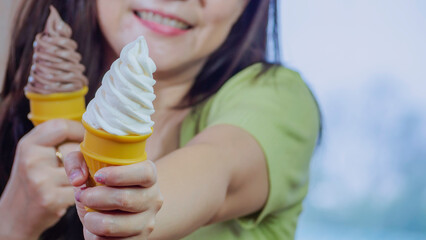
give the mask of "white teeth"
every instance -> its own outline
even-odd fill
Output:
[[[188,29],[189,27],[190,26],[186,24],[177,20],[161,16],[152,12],[146,12],[142,11],[140,12],[136,12],[139,17],[145,20],[154,22],[169,26],[181,29]]]
[[[155,22],[162,23],[162,17],[161,17],[158,15],[154,15],[154,18],[153,19]]]
[[[180,22],[177,22],[178,29],[179,28],[183,28],[184,26],[184,24]]]
[[[167,23],[169,23],[169,19],[164,18],[163,17],[160,21],[161,24],[166,25],[171,25]]]
[[[178,22],[175,20],[171,20],[170,25],[177,28],[182,28],[182,26],[179,26]]]

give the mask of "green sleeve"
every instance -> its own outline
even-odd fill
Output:
[[[253,136],[262,148],[267,162],[269,178],[269,193],[267,202],[263,209],[258,213],[238,219],[241,226],[246,229],[251,229],[261,222],[266,217],[286,210],[301,203],[307,193],[308,183],[309,164],[317,140],[319,129],[319,112],[315,101],[309,89],[297,73],[282,67],[270,70],[258,78],[254,78],[262,66],[258,65],[245,71],[226,83],[211,101],[208,113],[205,119],[207,127],[218,124],[228,124],[242,128]]]

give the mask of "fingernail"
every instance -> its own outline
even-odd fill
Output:
[[[80,176],[82,175],[81,171],[78,169],[73,169],[70,174],[69,179],[71,183]]]
[[[82,190],[78,190],[75,194],[75,199],[79,202],[80,202],[80,198]]]
[[[95,173],[94,178],[96,182],[104,184],[102,183],[105,183],[105,178],[106,178],[104,174],[100,173],[96,172],[98,173]]]
[[[75,192],[75,198],[79,203],[80,201],[81,194],[86,188],[87,190],[87,187],[83,187],[81,188]]]

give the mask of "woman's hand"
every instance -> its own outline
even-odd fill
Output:
[[[153,231],[155,222],[155,217],[162,205],[163,199],[158,187],[157,180],[157,176],[155,164],[151,161],[146,161],[136,164],[124,166],[114,166],[101,169],[96,173],[94,177],[97,182],[103,184],[103,186],[85,188],[83,184],[87,181],[88,175],[87,168],[82,155],[79,151],[70,154],[66,157],[64,162],[67,173],[73,186],[78,187],[75,194],[76,204],[79,216],[84,228],[84,235],[86,240],[95,239],[102,239],[110,237],[116,237],[128,239],[147,239],[148,235]],[[97,210],[97,212],[87,212],[84,206]]]
[[[65,214],[67,207],[74,205],[74,191],[68,180],[65,170],[58,161],[56,154],[57,146],[65,142],[69,143],[59,148],[63,155],[67,155],[68,151],[75,150],[78,145],[69,142],[81,142],[84,134],[84,129],[79,122],[58,119],[45,122],[36,127],[20,140],[17,147],[13,167],[9,181],[0,201],[0,215],[3,216],[0,231],[0,236],[10,239],[37,239],[41,233],[54,224]]]

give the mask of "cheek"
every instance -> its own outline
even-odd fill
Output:
[[[118,55],[123,47],[128,43],[134,40],[140,35],[134,30],[134,26],[133,15],[130,10],[128,11],[124,0],[117,1],[105,0],[97,0],[98,20],[101,30],[105,38],[113,50]]]
[[[97,0],[97,4],[98,20],[99,23],[102,31],[107,33],[111,31],[111,29],[113,29],[117,28],[118,22],[117,20],[120,18],[121,13],[120,8],[121,8],[117,1],[99,0]]]
[[[180,68],[184,68],[191,65],[201,63],[220,47],[227,37],[233,25],[239,17],[244,6],[240,0],[207,0],[204,9],[198,13],[200,21],[198,26],[186,35],[172,39],[162,38],[158,38],[152,35],[148,32],[146,36],[150,50],[150,54],[156,63],[158,71],[163,72]]]
[[[210,23],[217,23],[215,24],[227,23],[231,25],[238,19],[241,14],[243,9],[244,9],[245,5],[244,1],[240,0],[213,0],[208,2],[208,4],[206,4],[204,12],[204,18]]]
[[[199,35],[201,40],[198,47],[203,54],[210,54],[216,50],[225,41],[231,30],[233,25],[238,19],[241,14],[243,7],[241,4],[242,1],[234,0],[216,0],[208,5],[207,4],[206,10],[203,17],[204,21],[203,25],[200,29]]]

